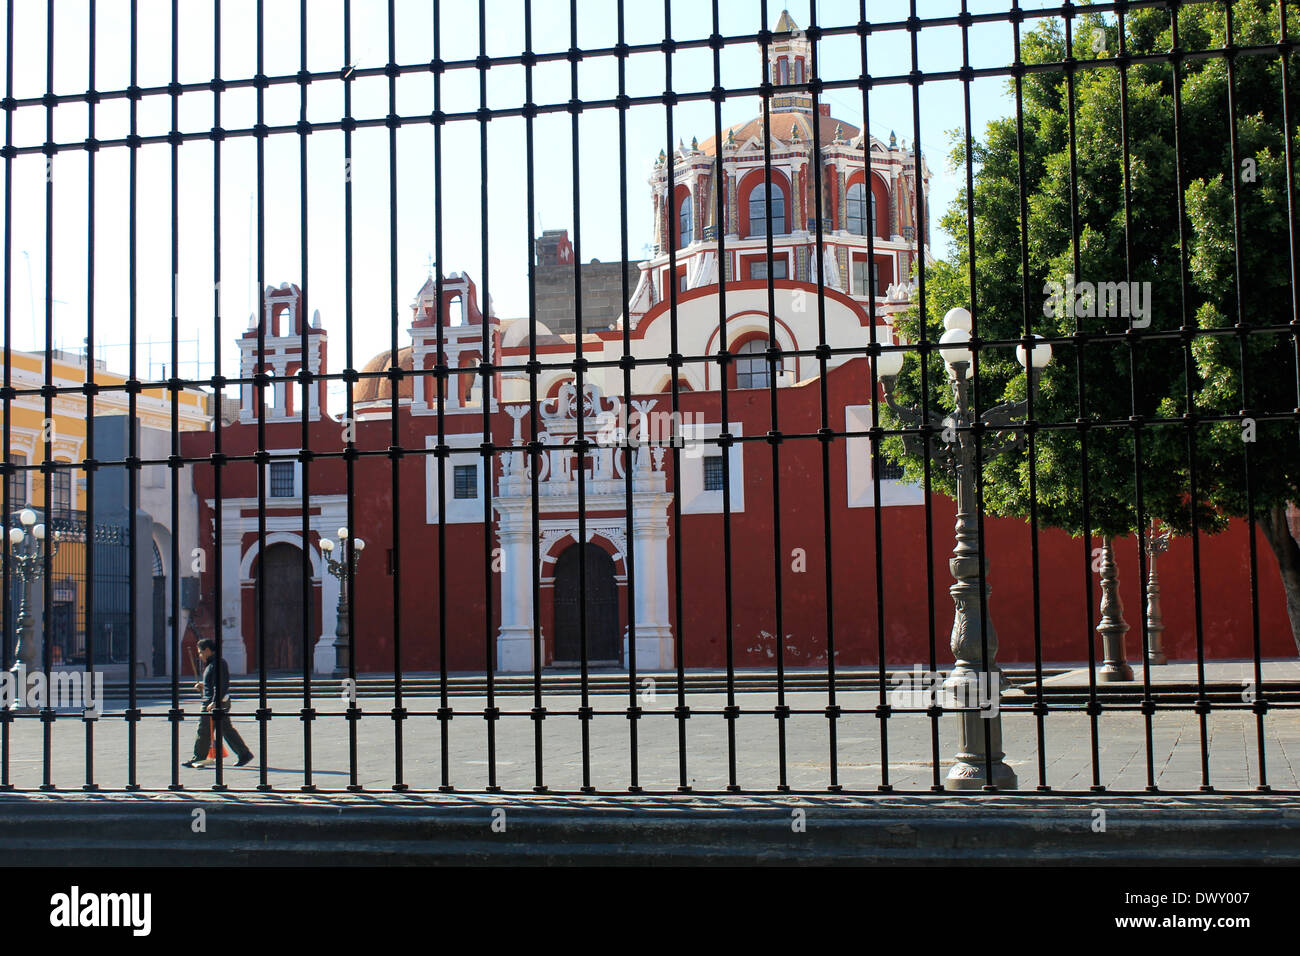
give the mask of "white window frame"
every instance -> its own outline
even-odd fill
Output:
[[[464,524],[481,523],[483,519],[483,504],[485,496],[485,480],[488,462],[478,454],[478,448],[484,440],[481,433],[445,434],[445,442],[450,448],[457,449],[473,448],[476,453],[472,456],[462,453],[450,454],[441,460],[434,454],[425,455],[426,503],[426,524],[437,524],[439,519],[437,473],[435,469],[440,463],[443,470],[445,484],[446,524]],[[477,464],[477,495],[472,498],[454,498],[454,464]],[[428,435],[425,439],[425,448],[434,448],[437,444],[437,435]]]
[[[277,462],[284,463],[286,455],[298,455],[302,449],[296,448],[274,448],[266,450],[271,457],[266,468],[266,499],[269,507],[290,506],[294,504],[301,505],[302,497],[302,462],[296,458],[289,462],[293,465],[293,493],[289,496],[271,496],[271,465]]]
[[[272,499],[279,501],[290,500],[296,495],[300,498],[298,469],[295,462],[274,459],[267,465],[267,496],[268,502]],[[292,476],[290,493],[286,495],[280,495],[274,494],[274,482],[273,477],[277,466],[282,467],[286,465],[293,466],[290,470]]]
[[[863,262],[875,275],[875,284],[877,297],[883,296],[884,292],[879,279],[879,263],[873,258],[869,257],[861,258],[854,255],[850,261],[850,282],[853,287],[850,294],[857,296],[869,296],[871,291],[870,286],[870,278],[863,288],[855,280],[855,271],[853,267],[859,262]]]
[[[720,423],[691,423],[683,423],[683,438],[686,445],[680,458],[680,476],[677,489],[681,499],[681,508],[683,514],[723,514],[723,490],[704,491],[704,458],[706,454],[719,453],[728,455],[728,461],[731,514],[744,512],[744,467],[743,442],[736,442],[724,450],[714,442],[692,448],[692,441],[700,439],[716,439],[722,432]],[[730,423],[730,435],[742,436],[741,423]]]
[[[851,508],[873,507],[876,503],[871,440],[865,437],[850,437],[845,440],[847,506]],[[920,486],[896,479],[881,479],[881,507],[898,506],[915,506],[924,504],[924,490]],[[845,431],[852,432],[867,431],[874,426],[872,405],[850,405],[845,407]]]

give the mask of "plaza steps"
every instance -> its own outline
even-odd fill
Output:
[[[628,675],[623,670],[592,670],[586,683],[590,694],[628,694]],[[878,692],[878,671],[854,669],[836,672],[836,690],[840,692]],[[545,695],[581,694],[582,682],[578,671],[543,671],[542,690]],[[725,671],[686,672],[685,691],[692,694],[725,693],[728,685]],[[737,670],[733,683],[737,692],[775,692],[778,686],[775,671]],[[786,692],[827,692],[825,671],[787,670],[784,681]],[[441,681],[436,674],[403,675],[402,688],[405,697],[438,697],[441,692]],[[529,696],[535,690],[532,674],[495,675],[493,689],[498,696]],[[448,696],[485,696],[488,688],[484,674],[448,675]],[[357,694],[360,699],[392,697],[395,689],[392,674],[357,677]],[[276,676],[267,678],[267,698],[302,698],[302,677]],[[651,672],[638,675],[637,692],[647,689],[646,680],[651,678],[657,698],[677,694],[676,673]],[[157,700],[170,698],[170,678],[137,680],[136,693],[140,700]],[[241,702],[259,699],[259,683],[256,677],[242,677],[231,680],[231,694]],[[314,678],[311,682],[312,696],[336,698],[343,692],[340,679]],[[129,689],[126,681],[105,681],[105,697],[115,702],[127,698]],[[1034,682],[1034,670],[1008,670],[1004,672],[1013,687]],[[180,683],[182,701],[194,699],[193,679],[185,676]],[[902,670],[887,670],[886,689],[892,688],[891,677]],[[1064,671],[1044,669],[1044,676],[1053,676]]]

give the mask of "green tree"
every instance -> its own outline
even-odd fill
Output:
[[[1075,534],[1129,535],[1139,526],[1136,491],[1140,476],[1143,511],[1180,533],[1221,531],[1231,518],[1248,515],[1246,468],[1250,469],[1254,516],[1282,571],[1294,640],[1300,649],[1300,549],[1286,526],[1286,505],[1300,497],[1300,446],[1295,419],[1259,419],[1251,430],[1238,420],[1186,424],[1182,416],[1289,414],[1297,405],[1297,344],[1291,331],[1215,336],[1203,330],[1285,325],[1293,319],[1280,62],[1272,56],[1237,56],[1232,91],[1240,166],[1233,164],[1228,64],[1222,56],[1183,60],[1180,86],[1182,119],[1175,153],[1174,76],[1168,63],[1132,63],[1123,91],[1118,67],[1076,68],[1072,95],[1064,70],[1026,73],[1022,81],[1023,169],[1015,116],[990,122],[983,143],[973,143],[973,242],[969,235],[965,189],[940,220],[958,252],[927,270],[925,319],[928,341],[938,341],[945,312],[957,304],[972,309],[980,340],[1015,340],[1028,330],[1058,340],[1035,402],[1035,418],[1047,426],[1034,437],[1034,454],[1006,454],[984,463],[984,510],[998,516],[1029,516],[1031,467],[1040,522]],[[978,407],[1025,396],[1026,381],[1010,347],[987,346],[979,351]],[[1219,48],[1227,41],[1222,4],[1184,6],[1178,16],[1180,47],[1189,51]],[[1239,46],[1277,44],[1276,0],[1235,0],[1232,12],[1233,42]],[[1124,45],[1128,54],[1165,53],[1173,46],[1169,11],[1148,8],[1126,15]],[[1121,49],[1115,18],[1086,12],[1074,21],[1073,56],[1079,60],[1113,56]],[[1059,20],[1025,34],[1021,55],[1027,63],[1060,63],[1066,57],[1066,38]],[[1068,283],[1133,283],[1140,292],[1121,315],[1117,289],[1052,304],[1048,282]],[[931,408],[952,408],[943,362],[933,351],[926,358],[925,390]],[[909,356],[895,388],[900,398],[919,405],[923,385],[919,356]],[[919,481],[923,463],[892,438],[885,447]],[[907,340],[920,341],[922,316],[916,307],[897,324]],[[966,140],[955,134],[951,163],[965,171]],[[1200,335],[1132,335],[1130,328],[1176,333],[1185,322]],[[931,485],[951,495],[952,476],[935,469]],[[1183,183],[1185,260],[1180,245],[1178,184]],[[1129,154],[1126,182],[1122,132],[1126,101]],[[1067,339],[1077,332],[1107,335],[1085,343]],[[1300,22],[1300,4],[1287,1],[1289,21]],[[1300,157],[1300,138],[1292,115],[1293,157]],[[1028,215],[1021,228],[1022,176]],[[1028,276],[1022,268],[1022,241],[1027,245]]]

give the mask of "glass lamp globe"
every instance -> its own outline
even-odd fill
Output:
[[[356,551],[360,551],[364,550],[365,546],[365,540],[358,538],[356,538],[353,543],[354,548]]]
[[[340,527],[337,531],[337,536],[340,541],[346,541],[348,534],[348,529],[345,527]]]
[[[320,541],[320,549],[326,553],[331,553],[334,548],[334,542],[327,538],[322,538]]]
[[[875,366],[877,375],[881,377],[894,377],[900,373],[904,362],[904,353],[897,351],[883,352],[876,358]]]
[[[1032,362],[1032,367],[1036,369],[1042,369],[1051,361],[1052,351],[1050,344],[1044,343],[1033,345],[1030,351],[1031,355],[1027,356],[1025,347],[1021,345],[1017,346],[1016,351],[1017,360],[1022,367],[1029,367],[1029,362]],[[1037,340],[1041,340],[1043,336],[1035,334],[1031,337]]]
[[[24,531],[20,528],[11,528],[8,534],[11,544],[16,545],[20,544],[25,535]]]
[[[970,312],[962,307],[955,307],[946,313],[943,320],[945,330],[949,331],[959,329],[969,333],[972,327],[972,317]]]
[[[29,528],[35,524],[36,520],[36,514],[30,509],[23,509],[19,516],[21,524]]]
[[[941,336],[939,350],[948,366],[951,376],[956,377],[958,364],[964,363],[964,377],[969,378],[972,370],[973,352],[965,343],[969,342],[970,337],[968,332],[960,328],[951,328]]]
[[[44,540],[46,535],[46,529],[45,524],[41,523],[35,525],[32,530],[33,536],[38,540]]]

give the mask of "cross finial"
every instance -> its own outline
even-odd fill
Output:
[[[436,264],[432,254],[429,254],[427,258],[427,268],[429,276],[432,277],[434,270],[435,264]]]

